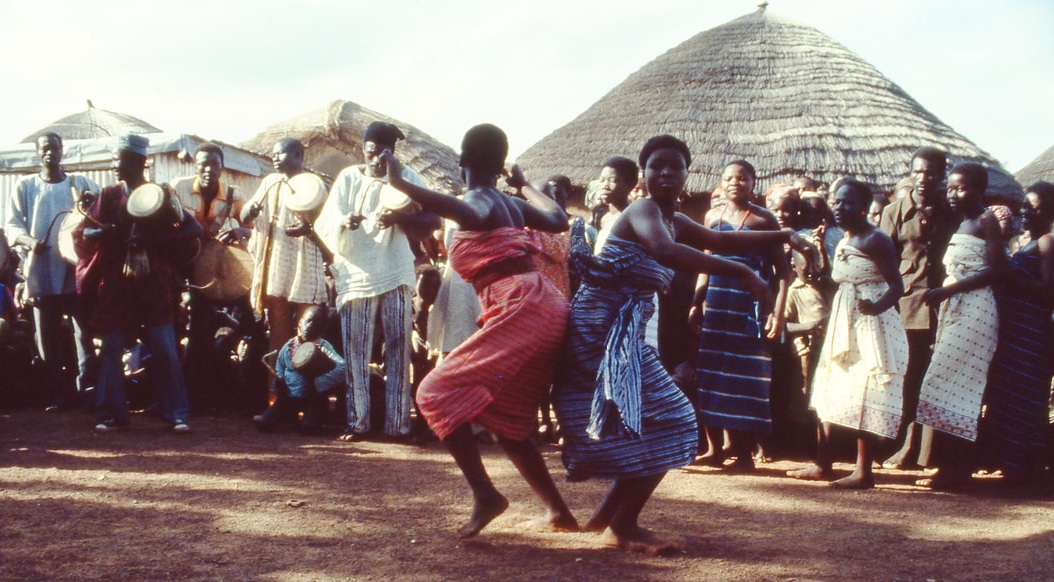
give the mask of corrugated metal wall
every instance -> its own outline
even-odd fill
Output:
[[[193,164],[181,161],[176,152],[151,155],[148,163],[147,174],[149,180],[156,183],[169,182],[178,178],[195,174],[197,170]],[[103,165],[93,164],[62,166],[71,174],[84,175],[103,187],[116,183],[116,178],[108,164]],[[222,178],[224,182],[238,187],[246,198],[252,197],[264,177],[250,175],[226,169]],[[0,214],[9,206],[5,203],[11,196],[17,182],[24,176],[36,173],[31,171],[23,173],[0,173],[0,193],[4,198],[4,204],[0,205]],[[0,228],[6,220],[6,216],[0,216]]]
[[[151,164],[148,168],[148,173],[150,180],[157,183],[170,182],[178,178],[196,174],[196,169],[194,164],[181,161],[175,152],[151,156]],[[263,176],[255,176],[225,169],[222,179],[225,183],[232,184],[239,188],[244,196],[251,197],[255,192],[262,180]],[[114,179],[111,174],[109,183],[113,183]]]

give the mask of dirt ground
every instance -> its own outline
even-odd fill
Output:
[[[753,475],[726,475],[712,469],[674,472],[662,483],[644,514],[644,526],[684,538],[686,551],[670,557],[648,557],[599,546],[595,535],[542,533],[524,526],[540,512],[538,503],[496,446],[483,446],[486,461],[497,486],[509,496],[512,506],[476,539],[460,541],[452,533],[468,512],[469,496],[455,466],[437,442],[423,447],[378,443],[339,443],[331,437],[256,433],[247,419],[196,418],[190,435],[171,434],[156,420],[135,416],[132,429],[113,434],[93,435],[90,417],[80,412],[55,415],[25,411],[0,416],[0,580],[576,580],[1051,580],[1054,576],[1054,500],[1000,495],[993,479],[978,479],[966,493],[927,493],[912,484],[922,473],[877,471],[878,489],[860,492],[831,490],[823,484],[788,480],[782,473],[803,463],[785,461],[764,465]],[[565,483],[557,449],[546,447],[546,457],[571,507],[583,522],[604,492],[605,482]]]

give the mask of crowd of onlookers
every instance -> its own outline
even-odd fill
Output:
[[[35,141],[42,169],[3,194],[0,265],[0,407],[44,407],[49,411],[90,410],[98,433],[128,427],[133,409],[157,413],[176,433],[189,431],[191,416],[221,413],[250,418],[261,432],[291,427],[312,434],[331,432],[344,441],[380,438],[414,443],[431,435],[415,407],[414,392],[428,371],[476,331],[481,312],[476,290],[449,266],[446,253],[457,227],[392,188],[381,153],[394,151],[403,134],[392,124],[374,123],[363,136],[362,163],[325,182],[304,167],[304,145],[291,137],[274,144],[274,170],[250,196],[223,181],[223,148],[207,143],[194,152],[197,173],[162,187],[145,181],[147,138],[125,135],[114,149],[117,184],[105,188],[62,171],[62,138],[48,133]],[[816,465],[790,472],[797,478],[835,480],[830,461],[856,444],[856,470],[835,486],[874,487],[873,464],[892,469],[937,468],[920,486],[958,488],[978,469],[1001,470],[1008,484],[1046,484],[1051,466],[1051,309],[1054,304],[1054,187],[1044,181],[1028,187],[1019,208],[986,204],[987,171],[975,164],[948,165],[945,151],[921,147],[906,164],[907,177],[890,193],[849,180],[824,185],[806,177],[756,193],[756,170],[745,159],[728,163],[713,194],[682,197],[680,213],[717,233],[793,230],[819,252],[784,246],[712,249],[712,255],[744,264],[770,287],[773,306],[752,296],[737,277],[676,270],[641,334],[694,406],[700,425],[699,465],[744,472],[775,458],[812,458]],[[598,179],[578,191],[582,204],[570,205],[577,189],[562,175],[536,185],[581,223],[585,241],[596,254],[610,241],[612,226],[635,199],[649,197],[641,166],[626,157],[613,157],[601,163]],[[539,271],[570,301],[582,276],[569,261],[571,234],[533,231]],[[249,267],[240,291],[221,296],[190,278],[194,263],[228,250]],[[557,444],[562,437],[548,398],[538,411],[538,438]],[[425,185],[415,171],[402,167],[400,181]],[[81,217],[73,229],[59,228],[69,213]]]

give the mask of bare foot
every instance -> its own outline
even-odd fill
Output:
[[[476,535],[494,519],[505,511],[509,504],[507,499],[499,493],[495,497],[483,499],[476,499],[472,514],[467,523],[458,530],[458,536],[462,538],[468,538]]]
[[[739,457],[732,463],[723,467],[724,471],[731,474],[741,474],[754,472],[756,468],[754,460],[751,456],[745,456],[743,457]]]
[[[684,542],[660,538],[647,529],[638,527],[620,534],[615,532],[610,528],[606,529],[601,536],[601,540],[604,545],[618,548],[633,552],[637,552],[652,556],[668,555],[684,550]]]
[[[582,529],[582,531],[596,533],[601,533],[607,531],[610,519],[603,519],[592,517],[585,525]]]
[[[875,483],[872,475],[862,475],[858,472],[854,472],[848,476],[830,483],[831,488],[844,489],[853,489],[860,490],[874,488]]]
[[[724,464],[725,458],[725,454],[716,454],[709,452],[705,454],[701,454],[690,464],[700,467],[714,467],[721,468]]]
[[[882,462],[881,466],[885,469],[890,470],[907,471],[921,469],[919,465],[906,460],[906,457],[901,455],[895,455]]]
[[[803,480],[822,481],[829,481],[833,479],[834,475],[833,471],[829,468],[823,468],[815,464],[805,468],[787,471],[786,475],[791,478]]]
[[[969,474],[958,474],[949,472],[943,473],[939,469],[932,477],[917,480],[915,485],[934,490],[953,490],[962,488],[969,484],[971,478]]]
[[[529,527],[537,531],[552,532],[579,532],[581,530],[577,521],[571,513],[563,513],[549,512],[547,515],[529,522]]]
[[[723,455],[704,454],[695,458],[691,465],[696,466],[703,466],[719,468],[723,466],[725,459]]]

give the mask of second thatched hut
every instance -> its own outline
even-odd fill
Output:
[[[1054,183],[1054,145],[1017,172],[1015,176],[1020,184],[1026,187],[1038,181],[1045,181]]]
[[[362,137],[367,126],[374,121],[392,122],[401,129],[407,138],[397,144],[395,153],[400,162],[421,174],[431,188],[454,193],[460,186],[460,172],[457,155],[452,149],[415,127],[352,102],[337,100],[318,110],[272,125],[241,145],[251,150],[267,154],[278,140],[288,137],[299,139],[306,147],[305,166],[333,178],[345,167],[363,162],[362,151]]]
[[[801,174],[830,183],[843,176],[855,177],[888,191],[908,172],[911,153],[921,145],[938,146],[948,151],[953,161],[974,160],[989,167],[991,193],[1011,199],[1021,198],[1020,186],[995,159],[941,121],[868,63],[818,30],[769,13],[763,4],[757,11],[694,36],[641,68],[584,112],[525,151],[517,160],[534,175],[565,174],[581,185],[596,177],[603,159],[613,155],[633,156],[648,137],[666,132],[680,137],[692,148],[693,160],[687,186],[692,193],[707,192],[716,186],[725,163],[743,157],[757,166],[759,192],[774,183],[791,182]]]

